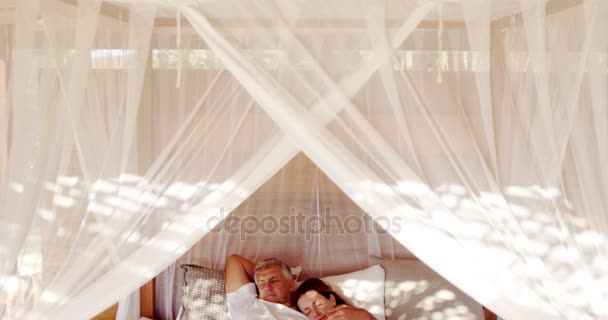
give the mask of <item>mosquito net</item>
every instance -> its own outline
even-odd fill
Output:
[[[608,3],[601,0],[569,1],[521,0],[362,0],[314,1],[90,0],[4,0],[0,6],[0,313],[4,319],[56,319],[92,317],[157,275],[161,318],[173,318],[175,262],[202,262],[221,269],[228,254],[238,253],[254,259],[275,255],[318,276],[364,267],[370,254],[391,258],[416,257],[505,319],[595,319],[608,317],[607,199],[608,171],[607,41]],[[121,304],[127,311],[136,294]],[[122,318],[134,317],[124,310]]]

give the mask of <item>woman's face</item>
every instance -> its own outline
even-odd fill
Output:
[[[330,295],[329,300],[315,290],[309,290],[298,298],[297,304],[299,308],[302,312],[308,319],[319,320],[323,320],[327,319],[327,314],[328,310],[336,306],[336,301],[334,295]]]

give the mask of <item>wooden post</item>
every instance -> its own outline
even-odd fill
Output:
[[[138,168],[139,172],[145,172],[152,163],[152,144],[154,132],[154,127],[152,115],[153,113],[153,83],[152,79],[154,71],[153,68],[153,60],[152,49],[154,40],[152,35],[146,66],[144,81],[142,85],[138,117],[138,130],[137,134],[140,139],[137,152],[138,156]],[[154,297],[155,287],[153,278],[143,285],[140,289],[140,316],[154,319]]]
[[[154,279],[152,279],[149,281],[140,288],[140,316],[149,318],[154,320],[154,294],[155,288],[154,283]]]

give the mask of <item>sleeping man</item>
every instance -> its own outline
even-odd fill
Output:
[[[255,264],[247,259],[237,255],[230,255],[226,263],[226,283],[227,299],[230,318],[234,320],[260,319],[265,320],[307,320],[306,316],[296,310],[291,300],[292,294],[295,290],[295,285],[290,270],[284,263],[277,259],[267,259]],[[342,306],[338,312],[319,318],[325,320],[332,320],[347,319],[351,320],[370,319],[372,315],[357,308]]]

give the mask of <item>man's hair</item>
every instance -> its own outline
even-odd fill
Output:
[[[284,275],[287,280],[293,280],[293,277],[290,270],[288,266],[280,260],[275,258],[269,258],[261,261],[257,263],[254,269],[254,280],[257,284],[257,275],[259,271],[265,270],[275,266],[279,266],[281,269]]]

